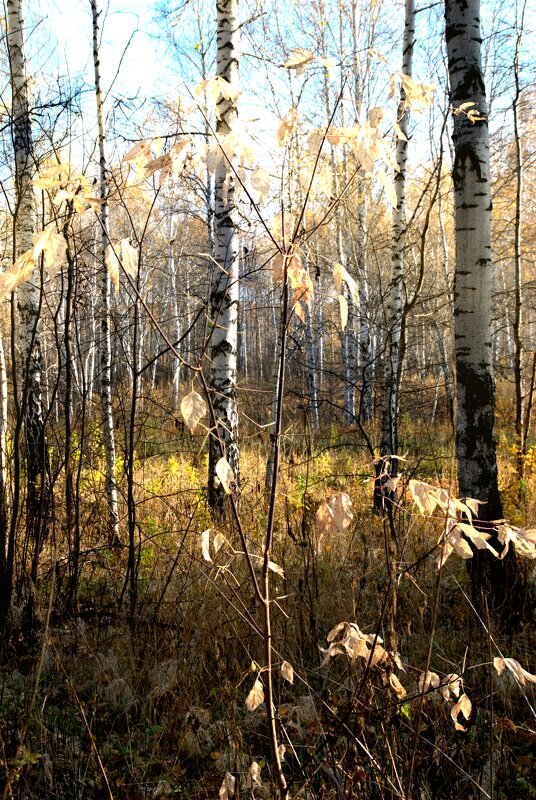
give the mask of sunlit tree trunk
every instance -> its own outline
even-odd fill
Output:
[[[524,355],[523,338],[523,309],[521,243],[521,210],[523,183],[521,137],[519,127],[519,105],[521,94],[519,68],[519,53],[523,28],[523,15],[516,39],[514,62],[514,71],[515,93],[512,105],[513,115],[515,159],[515,207],[514,230],[514,315],[513,326],[514,354],[515,408],[516,453],[518,478],[522,480],[524,472],[524,456],[526,452],[524,409],[524,387],[525,381],[523,359]]]
[[[101,238],[100,261],[102,265],[101,272],[101,290],[99,315],[100,323],[100,389],[102,412],[102,421],[106,468],[105,483],[108,508],[108,523],[110,540],[116,545],[119,541],[119,526],[116,473],[115,436],[112,403],[112,382],[111,373],[112,357],[110,315],[111,290],[110,281],[105,264],[105,251],[109,243],[108,210],[107,196],[108,192],[102,93],[101,89],[99,47],[99,29],[97,0],[91,0],[93,31],[93,52],[98,133],[98,143],[100,174],[100,197],[103,202],[100,209]]]
[[[366,254],[367,230],[367,220],[366,179],[361,169],[358,176],[358,191],[357,228],[356,235],[351,239],[359,289],[359,325],[358,336],[359,350],[358,355],[360,386],[361,391],[358,414],[359,421],[363,423],[370,422],[373,416],[374,364],[373,338],[369,327],[370,299]],[[359,124],[363,100],[364,80],[368,76],[370,61],[370,50],[361,47],[363,19],[367,19],[369,27],[367,38],[369,45],[372,40],[374,25],[371,14],[364,14],[357,0],[352,0],[351,10],[352,28],[352,65],[355,100],[355,121]],[[365,63],[362,67],[363,51],[366,51]]]
[[[37,561],[44,524],[43,517],[47,503],[45,482],[47,469],[46,448],[42,403],[42,360],[39,329],[39,307],[35,273],[27,282],[20,285],[17,291],[17,301],[21,371],[21,407],[23,415],[26,445],[27,487],[27,534],[33,538],[32,579],[36,579]],[[16,203],[13,224],[14,253],[15,257],[30,249],[35,232],[36,217],[34,191],[31,181],[34,172],[33,157],[33,143],[24,47],[22,0],[7,0],[8,21],[7,32],[12,94],[12,132],[15,166],[15,179]]]
[[[457,391],[456,446],[460,497],[476,498],[485,504],[479,507],[481,520],[492,521],[503,517],[498,487],[496,449],[493,433],[494,415],[494,393],[490,320],[491,248],[491,210],[489,140],[486,97],[481,62],[480,0],[446,0],[446,33],[451,103],[454,110],[454,166],[456,263],[454,300]],[[482,594],[487,596],[489,606],[496,608],[510,601],[516,569],[515,556],[512,551],[501,561],[486,550],[477,550],[469,562],[474,600],[482,607]],[[460,108],[465,103],[474,103],[481,119],[473,123]]]
[[[226,160],[222,158],[215,172],[214,261],[210,303],[210,316],[212,327],[209,349],[210,367],[210,389],[216,424],[210,439],[208,487],[210,505],[214,508],[223,508],[225,494],[222,486],[215,484],[215,467],[218,460],[224,455],[232,469],[237,483],[239,478],[238,419],[236,394],[237,344],[239,288],[239,239],[234,218],[235,210],[235,180],[233,172]],[[217,75],[236,86],[238,77],[238,22],[237,18],[238,0],[220,0],[217,4]],[[233,131],[237,118],[236,101],[225,99],[221,94],[217,104],[218,114],[216,132],[219,139]]]
[[[406,106],[406,93],[402,84],[398,112],[399,127],[402,134],[398,139],[396,152],[397,170],[395,177],[395,186],[397,203],[393,213],[392,268],[387,311],[387,324],[386,357],[384,366],[380,453],[383,459],[378,465],[374,496],[376,508],[381,508],[386,501],[390,501],[392,493],[384,487],[385,480],[397,471],[397,463],[388,456],[398,455],[398,415],[399,393],[403,361],[404,337],[404,254],[406,238],[406,203],[405,198],[407,151],[407,135],[409,123],[409,112]],[[415,13],[414,0],[405,0],[405,23],[403,39],[402,73],[411,77],[413,52],[415,36]]]

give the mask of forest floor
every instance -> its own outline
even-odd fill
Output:
[[[536,671],[536,630],[534,624],[534,561],[519,562],[528,597],[521,625],[504,630],[494,618],[479,619],[470,603],[470,582],[464,562],[453,554],[438,573],[438,542],[445,523],[440,514],[426,518],[419,513],[406,486],[412,477],[448,489],[452,486],[453,462],[449,432],[407,424],[403,436],[403,461],[394,517],[400,557],[396,581],[398,660],[348,659],[344,646],[326,658],[330,630],[333,645],[354,629],[337,624],[354,623],[373,648],[385,638],[384,624],[390,581],[387,558],[389,530],[385,518],[372,512],[373,464],[358,430],[331,428],[318,437],[289,428],[284,442],[273,550],[273,644],[276,661],[275,698],[284,770],[292,797],[311,798],[536,798],[536,746],[535,689],[532,675],[523,682],[508,668],[499,676],[493,658],[514,658],[529,674]],[[205,503],[204,436],[162,436],[147,425],[139,442],[135,467],[135,582],[127,574],[128,535],[121,548],[110,548],[103,538],[102,465],[83,470],[80,488],[83,541],[75,604],[66,602],[72,564],[69,533],[62,531],[60,510],[42,554],[39,585],[32,587],[33,628],[24,623],[29,597],[19,596],[10,640],[4,644],[0,689],[0,745],[4,763],[4,798],[202,798],[231,797],[234,777],[234,797],[275,798],[265,702],[248,712],[245,701],[263,670],[263,641],[257,630],[262,616],[233,521],[227,518],[213,520]],[[264,481],[268,437],[253,430],[242,441],[240,514],[251,554],[262,556],[267,514]],[[515,477],[513,452],[507,432],[499,440],[501,483],[505,517],[514,525],[536,526],[536,449],[528,451],[523,484]],[[315,517],[320,504],[343,492],[351,498],[353,518],[345,530],[320,537]],[[422,685],[425,669],[437,676],[444,686]],[[445,675],[463,679],[448,691]],[[469,698],[470,708],[456,705],[461,697]]]

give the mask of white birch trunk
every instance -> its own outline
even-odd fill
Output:
[[[31,248],[36,225],[35,197],[31,181],[34,169],[33,160],[33,144],[24,46],[22,0],[7,0],[7,38],[11,76],[12,100],[12,131],[15,166],[16,205],[14,219],[14,257],[18,256]],[[21,403],[24,416],[26,447],[28,491],[28,511],[35,524],[40,524],[33,517],[34,512],[38,515],[41,502],[39,484],[45,479],[46,463],[46,448],[42,404],[42,358],[38,325],[38,302],[35,273],[29,281],[19,286],[17,296],[22,387]]]
[[[222,509],[224,498],[223,487],[214,485],[216,463],[223,454],[232,468],[237,485],[239,481],[238,419],[236,393],[237,347],[239,289],[239,239],[234,219],[235,209],[235,177],[226,160],[222,160],[216,169],[215,178],[214,243],[214,263],[210,302],[210,315],[212,327],[209,351],[211,371],[210,376],[210,389],[216,423],[210,441],[208,487],[210,506]],[[238,0],[220,0],[217,5],[217,75],[236,86],[238,77],[238,22],[237,18]],[[236,102],[219,97],[218,105],[217,135],[222,138],[234,129],[237,118]]]
[[[457,417],[457,442],[460,495],[485,500],[497,509],[491,511],[493,517],[500,516],[496,477],[497,472],[493,431],[494,399],[492,373],[490,325],[491,247],[491,211],[488,119],[472,124],[463,113],[454,117],[453,137],[455,152],[453,175],[455,191],[456,247],[456,266],[454,298],[458,412]],[[474,101],[481,117],[488,114],[480,58],[481,41],[479,0],[449,0],[446,4],[446,31],[452,104],[454,109],[465,102]]]
[[[405,187],[408,141],[400,137],[397,142],[396,159],[398,169],[395,175],[395,185],[397,204],[393,212],[393,231],[392,272],[387,319],[388,330],[387,347],[387,356],[382,413],[382,424],[380,452],[382,456],[396,455],[398,450],[398,416],[399,392],[403,354],[404,259],[406,219]],[[402,73],[411,77],[414,40],[415,11],[414,0],[405,0],[405,23],[403,41]],[[407,137],[409,122],[409,113],[405,106],[406,95],[403,86],[401,89],[398,118],[401,132]]]
[[[91,0],[93,32],[93,51],[96,105],[98,129],[98,142],[100,173],[100,198],[104,201],[100,210],[101,238],[101,290],[99,316],[100,320],[100,391],[102,411],[102,421],[105,456],[105,486],[108,509],[108,521],[110,540],[115,544],[119,542],[119,523],[116,472],[115,435],[112,404],[112,383],[111,376],[112,358],[110,314],[111,292],[110,280],[105,264],[105,253],[109,240],[107,189],[107,171],[105,149],[105,140],[99,54],[99,32],[97,0]]]
[[[359,289],[359,358],[361,382],[361,395],[359,407],[359,418],[361,422],[366,423],[372,421],[374,409],[374,356],[373,339],[371,335],[369,322],[370,304],[370,295],[367,270],[366,255],[366,200],[362,198],[358,210],[358,231],[356,260]]]
[[[451,104],[455,112],[463,103],[474,102],[482,119],[473,124],[463,112],[454,115],[454,166],[456,262],[454,300],[457,397],[456,448],[460,497],[476,498],[484,503],[478,510],[482,520],[496,520],[503,516],[498,488],[496,450],[493,433],[494,415],[494,393],[490,320],[491,252],[491,208],[489,142],[486,96],[481,64],[480,0],[446,0],[446,37],[449,71]],[[487,551],[477,550],[468,564],[471,575],[474,602],[482,609],[482,593],[488,595],[488,604],[491,609],[501,607],[507,611],[512,607],[516,562],[512,551],[501,561]],[[492,538],[491,543],[501,550],[497,540]]]
[[[361,393],[359,405],[358,418],[361,423],[371,422],[373,415],[373,398],[374,364],[373,344],[369,326],[369,290],[366,257],[366,238],[367,216],[365,177],[361,170],[359,177],[358,190],[359,198],[357,216],[357,237],[352,239],[353,252],[359,289],[358,354],[358,370],[361,381]],[[359,123],[363,97],[362,50],[360,46],[362,21],[364,17],[357,0],[352,0],[351,10],[353,37],[353,72],[355,99],[355,122]],[[370,58],[368,53],[365,65],[365,74],[368,73]]]

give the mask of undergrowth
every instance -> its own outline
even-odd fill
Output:
[[[536,797],[533,757],[536,744],[533,683],[520,684],[508,670],[499,676],[492,659],[511,657],[532,674],[536,664],[536,642],[531,607],[520,630],[501,631],[493,619],[478,619],[470,602],[469,580],[463,563],[451,556],[438,579],[437,559],[442,520],[419,516],[406,487],[411,478],[449,487],[453,470],[448,441],[415,426],[401,437],[414,447],[402,464],[394,518],[401,555],[396,578],[398,654],[353,659],[343,647],[330,658],[328,636],[342,622],[356,624],[372,654],[386,637],[385,611],[392,582],[386,564],[386,520],[371,511],[373,465],[356,430],[331,430],[321,437],[291,430],[285,439],[274,533],[273,645],[275,656],[275,702],[284,769],[292,797],[319,798],[495,798],[499,799]],[[11,637],[4,642],[0,697],[0,733],[5,775],[11,776],[4,798],[101,798],[225,797],[231,777],[238,797],[274,798],[265,702],[248,711],[245,703],[256,681],[263,682],[263,643],[258,631],[259,607],[231,518],[212,519],[206,506],[204,438],[177,432],[170,422],[166,436],[145,438],[137,454],[135,480],[137,516],[137,605],[130,619],[125,594],[126,548],[110,548],[103,539],[102,471],[97,447],[92,466],[82,473],[83,548],[76,609],[68,609],[65,600],[71,566],[67,532],[62,532],[61,511],[43,552],[39,584],[35,588],[36,624],[31,630],[24,626],[23,597],[13,614]],[[252,428],[243,439],[239,508],[250,554],[261,557],[267,510],[264,482],[268,437]],[[536,458],[529,451],[521,503],[506,437],[500,445],[503,501],[515,524],[532,525],[536,518]],[[347,528],[319,539],[316,515],[321,503],[343,491],[350,498],[353,516]],[[453,674],[463,679],[457,696],[422,683],[427,668],[442,681]],[[470,714],[452,712],[461,692],[471,700]],[[522,566],[529,592],[533,592],[534,576],[530,561]],[[280,666],[290,664],[292,683]]]

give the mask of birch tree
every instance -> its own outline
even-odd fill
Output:
[[[27,530],[29,535],[34,537],[33,550],[32,579],[36,578],[38,556],[43,527],[43,512],[46,507],[46,446],[42,402],[42,362],[39,326],[39,306],[35,270],[26,282],[20,284],[17,290],[17,304],[19,332],[21,392],[20,407],[24,422],[26,449],[27,487]],[[35,196],[31,181],[34,173],[33,144],[29,91],[24,48],[23,0],[7,0],[7,39],[11,77],[12,103],[12,137],[15,167],[15,205],[13,223],[13,252],[15,259],[31,250],[35,233]]]
[[[210,440],[208,490],[210,507],[222,509],[225,495],[223,487],[216,478],[216,465],[223,455],[233,471],[236,484],[239,479],[238,419],[236,393],[239,281],[239,239],[235,221],[235,176],[227,158],[221,157],[215,172],[214,251],[214,259],[210,300],[210,318],[212,327],[209,350],[210,364],[210,391],[215,420]],[[238,77],[238,23],[237,18],[238,0],[220,0],[217,4],[217,75],[235,89]],[[236,95],[232,90],[220,94],[217,104],[217,118],[216,135],[220,142],[236,129],[237,116]]]
[[[496,448],[493,432],[494,418],[494,392],[490,319],[491,249],[491,213],[489,139],[486,97],[481,61],[480,0],[446,0],[445,7],[450,96],[454,117],[453,139],[454,149],[453,177],[455,196],[455,231],[456,253],[454,302],[457,395],[456,448],[460,496],[475,498],[482,503],[479,516],[489,530],[494,531],[489,522],[503,517],[498,487]],[[486,550],[477,550],[469,561],[474,599],[482,606],[481,597],[483,593],[489,597],[490,605],[495,608],[511,600],[516,568],[515,556],[512,549],[502,561]],[[495,535],[489,542],[498,550],[502,549]]]
[[[99,214],[99,221],[101,230],[99,260],[101,264],[100,325],[100,393],[102,412],[102,422],[105,457],[105,483],[108,508],[108,519],[110,538],[115,543],[119,543],[119,527],[116,474],[115,437],[112,402],[111,370],[112,358],[111,335],[110,325],[111,321],[110,306],[111,290],[110,279],[105,264],[107,248],[110,246],[109,231],[107,172],[102,92],[101,87],[99,49],[99,29],[97,0],[90,0],[91,4],[93,35],[93,52],[95,87],[96,106],[98,129],[99,176],[100,198],[102,202]]]
[[[526,3],[524,2],[521,13],[520,24],[516,25],[516,36],[514,60],[514,96],[512,104],[515,154],[515,201],[514,234],[514,289],[515,301],[513,327],[514,349],[515,414],[516,447],[517,469],[519,479],[523,479],[524,467],[524,456],[526,452],[525,425],[524,390],[525,380],[523,358],[524,354],[523,339],[523,309],[521,244],[522,222],[521,223],[523,184],[523,157],[520,128],[519,111],[521,96],[520,73],[519,59]]]
[[[403,361],[404,339],[404,255],[406,239],[406,199],[405,195],[409,116],[406,98],[406,92],[403,82],[400,91],[400,99],[398,111],[399,136],[397,142],[396,155],[397,171],[395,175],[396,206],[393,211],[392,248],[392,267],[389,302],[387,310],[387,323],[389,327],[387,339],[387,356],[384,371],[384,389],[382,413],[380,454],[383,460],[379,463],[378,470],[387,478],[392,471],[396,469],[396,462],[389,461],[389,456],[398,455],[398,415],[399,393]],[[405,0],[405,22],[403,40],[402,74],[411,78],[413,54],[415,38],[415,0]],[[375,490],[376,507],[381,507],[384,500],[385,491],[377,480]]]

